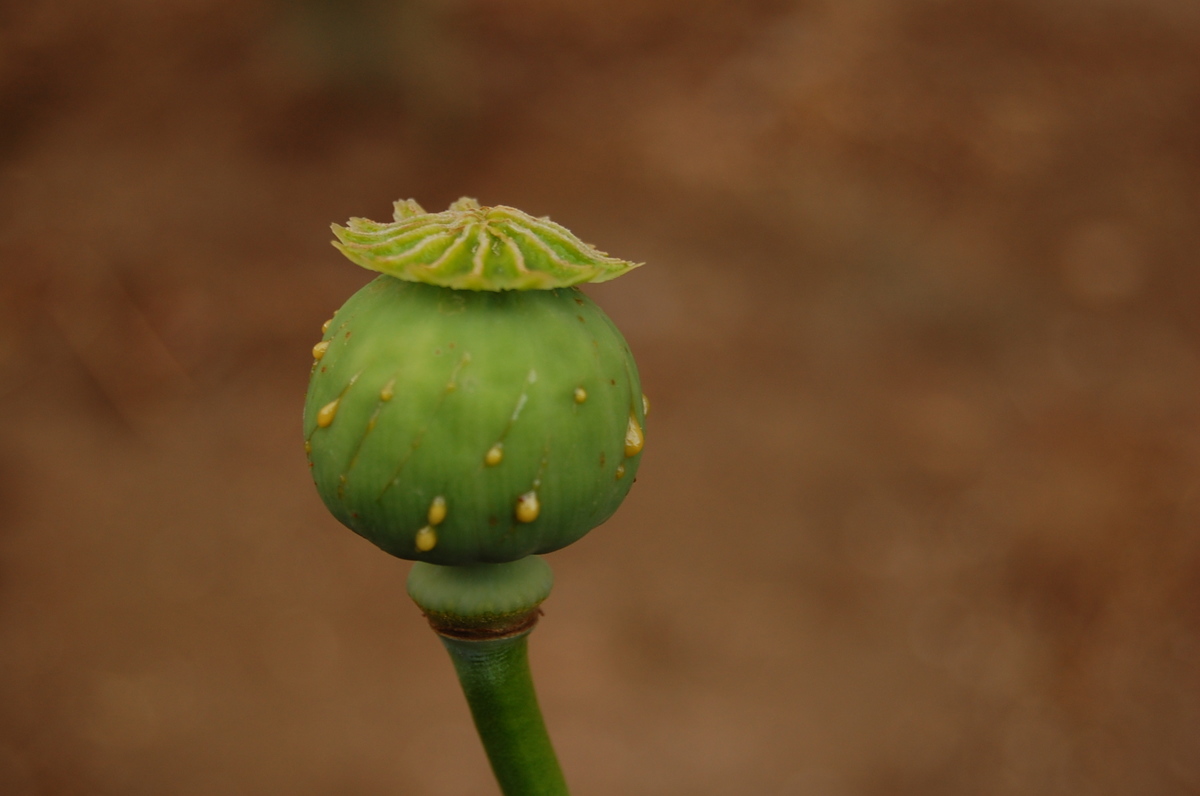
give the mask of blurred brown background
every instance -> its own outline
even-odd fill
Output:
[[[1200,794],[1200,8],[1193,0],[784,1],[780,0],[290,0],[42,0],[0,5],[0,787],[5,796],[422,794],[453,796],[495,792],[447,658],[402,590],[407,568],[338,526],[320,506],[305,468],[299,422],[312,345],[330,312],[370,277],[330,248],[329,222],[390,215],[390,201],[412,196],[434,211],[464,194],[550,216],[608,251],[649,265],[592,293],[628,335],[653,404],[641,481],[613,521],[552,559],[559,581],[532,647],[544,708],[576,795]]]

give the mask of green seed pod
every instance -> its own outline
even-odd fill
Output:
[[[319,494],[337,520],[395,556],[438,564],[500,563],[555,550],[573,542],[613,514],[629,490],[640,462],[646,406],[635,364],[626,342],[607,316],[572,284],[613,278],[635,265],[605,256],[551,222],[506,207],[485,208],[465,198],[444,213],[426,214],[412,200],[396,204],[396,222],[385,225],[353,218],[346,229],[334,226],[339,248],[356,263],[383,273],[348,300],[329,322],[318,345],[304,412],[306,448]]]

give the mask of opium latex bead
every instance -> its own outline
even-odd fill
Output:
[[[552,551],[574,542],[613,513],[627,494],[641,458],[641,442],[630,444],[631,423],[641,435],[646,419],[637,369],[625,340],[601,309],[575,287],[519,290],[456,289],[381,275],[354,295],[335,315],[323,337],[323,353],[313,369],[305,406],[304,427],[315,484],[324,503],[339,521],[393,555],[438,564],[498,563]]]

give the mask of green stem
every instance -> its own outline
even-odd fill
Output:
[[[537,555],[506,563],[446,566],[417,561],[409,572],[408,593],[419,606],[451,656],[477,729],[504,796],[568,796],[567,787],[550,741],[538,705],[528,663],[526,639],[540,616],[539,605],[548,597],[554,580],[549,565]]]
[[[527,641],[529,630],[513,636],[484,640],[465,640],[438,634],[451,657],[494,773],[505,796],[568,796],[568,789],[547,732],[537,700],[528,664]]]

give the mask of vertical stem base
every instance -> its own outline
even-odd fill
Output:
[[[528,663],[527,631],[513,636],[484,640],[465,640],[439,635],[452,660],[494,773],[505,796],[568,796],[568,789],[547,732],[537,701]]]

